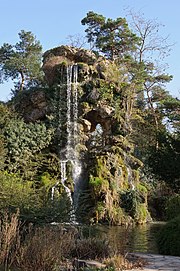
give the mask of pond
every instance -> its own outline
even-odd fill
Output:
[[[122,253],[129,252],[135,252],[154,253],[158,253],[158,251],[156,243],[156,233],[162,228],[163,222],[155,222],[143,225],[125,227],[121,226],[110,226],[98,225],[87,227],[84,226],[82,229],[83,235],[87,237],[94,237],[108,240],[110,244],[114,247],[115,250]]]

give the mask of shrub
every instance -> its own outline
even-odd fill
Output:
[[[90,238],[77,239],[76,241],[76,245],[73,251],[72,252],[72,256],[81,259],[102,259],[111,256],[112,252],[111,248],[108,242],[104,239],[99,239],[88,237]]]
[[[32,182],[24,182],[21,177],[17,174],[10,173],[0,171],[0,211],[8,209],[10,211],[15,211],[16,209],[20,209],[20,213],[22,213],[22,211],[27,210],[30,212],[34,209],[36,209],[39,204],[37,194],[36,196],[35,191],[32,187]]]
[[[180,216],[177,217],[167,223],[162,229],[159,233],[157,237],[157,243],[159,251],[159,253],[165,254],[167,255],[180,256]]]
[[[174,218],[178,216],[179,214],[180,216],[180,195],[176,194],[178,195],[173,195],[173,196],[169,198],[166,204],[166,218],[169,220]]]

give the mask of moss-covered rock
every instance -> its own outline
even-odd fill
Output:
[[[66,91],[67,77],[67,67],[72,66],[72,79],[73,77],[73,66],[75,66],[78,74],[77,82],[78,116],[77,126],[79,133],[78,143],[76,145],[76,150],[81,161],[84,171],[83,180],[86,191],[82,191],[79,199],[79,203],[84,202],[84,210],[81,205],[78,210],[82,210],[89,221],[100,222],[104,222],[114,224],[121,224],[134,221],[138,223],[146,222],[149,215],[147,209],[147,190],[140,182],[140,175],[139,170],[143,165],[134,155],[134,145],[129,139],[130,115],[125,105],[128,99],[126,69],[123,65],[120,66],[113,62],[95,54],[92,51],[63,45],[45,52],[43,63],[43,68],[47,83],[54,88],[54,100],[58,100],[55,113],[60,109],[62,117],[67,114],[67,95]],[[67,126],[66,117],[63,117],[60,125],[62,130],[60,134],[61,140],[63,142]],[[68,176],[68,186],[70,187],[72,183],[70,176]],[[60,148],[66,143],[59,143]]]

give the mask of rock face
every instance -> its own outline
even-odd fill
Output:
[[[63,114],[67,114],[67,103],[68,95],[66,91],[68,75],[67,74],[68,67],[72,67],[76,66],[77,70],[78,94],[78,122],[79,140],[77,146],[78,151],[82,161],[84,172],[82,177],[87,195],[85,191],[79,201],[79,216],[91,222],[108,222],[112,224],[121,224],[133,221],[140,223],[146,222],[149,217],[147,209],[147,189],[140,183],[139,176],[139,169],[142,164],[138,159],[134,157],[134,147],[129,141],[126,127],[130,127],[130,116],[123,110],[127,97],[122,88],[127,84],[124,68],[117,65],[101,56],[97,56],[91,51],[68,46],[61,46],[45,52],[43,62],[43,70],[54,100],[56,111],[50,113],[58,116],[58,109],[63,117]],[[27,118],[36,119],[41,118],[48,110],[43,94],[41,92],[35,97],[32,96],[26,107],[36,108],[28,114]],[[66,131],[68,124],[61,118],[61,138]],[[128,124],[125,117],[128,115]],[[36,97],[38,100],[38,104],[36,104]],[[74,110],[72,105],[70,111]],[[89,208],[87,212],[87,206],[92,206]],[[72,68],[72,78],[74,77]],[[74,98],[71,97],[71,103]]]
[[[97,60],[95,54],[90,51],[82,49],[78,49],[74,47],[66,46],[62,46],[50,50],[46,52],[45,52],[44,56],[43,65],[43,70],[45,73],[45,77],[49,85],[53,85],[59,81],[58,76],[59,78],[59,69],[63,64],[65,65],[69,64],[70,65],[77,63],[81,63],[89,65],[93,65]],[[81,70],[83,70],[83,77],[86,72],[90,72],[85,69],[84,64]]]
[[[103,128],[103,134],[104,138],[111,134],[111,127],[114,122],[112,121],[112,117],[114,113],[114,108],[106,104],[104,106],[101,102],[101,94],[99,91],[101,81],[111,82],[112,78],[110,75],[110,68],[112,68],[112,62],[108,61],[104,58],[102,56],[98,57],[90,50],[80,49],[74,47],[68,46],[61,46],[48,51],[44,55],[43,66],[43,70],[45,74],[45,78],[48,84],[52,87],[58,84],[64,84],[66,77],[66,67],[69,65],[77,65],[78,69],[78,80],[81,86],[80,106],[79,110],[81,114],[81,118],[85,119],[83,123],[84,131],[85,133],[87,129],[87,121],[88,123],[88,130],[90,126],[90,132],[95,131],[98,124]]]
[[[20,112],[26,122],[34,122],[38,120],[42,120],[45,119],[46,115],[48,115],[50,111],[50,109],[45,92],[43,91],[45,90],[37,90],[35,91],[22,93],[21,98],[16,102],[15,103],[15,108],[17,112]]]

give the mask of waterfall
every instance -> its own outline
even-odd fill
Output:
[[[127,168],[128,182],[129,184],[131,189],[134,190],[135,188],[135,186],[133,182],[133,177],[132,170],[128,165]]]
[[[66,116],[67,122],[67,136],[66,155],[66,159],[69,160],[73,160],[77,158],[76,148],[78,133],[77,125],[78,115],[78,93],[77,89],[78,83],[77,84],[78,73],[78,69],[77,65],[73,65],[75,66],[68,66],[67,69],[67,112]]]
[[[131,168],[129,159],[127,154],[125,152],[124,154],[124,161],[126,166],[127,174],[127,178],[129,185],[129,186],[131,190],[135,190],[135,187],[133,173],[132,168]]]
[[[60,97],[59,98],[58,112],[59,124],[58,128],[62,134],[62,127],[61,123],[65,117],[66,127],[66,143],[62,147],[60,151],[60,155],[61,181],[67,195],[70,201],[73,209],[77,202],[77,198],[76,198],[78,187],[77,189],[79,177],[81,173],[81,164],[78,158],[78,154],[76,148],[78,141],[78,67],[76,64],[71,66],[67,66],[66,73],[67,77],[66,84],[66,91],[62,92],[60,87],[59,93]],[[66,185],[67,177],[67,164],[69,161],[72,166],[72,177],[74,184],[74,196],[72,200],[71,189]],[[57,183],[52,189],[52,199],[54,196],[54,191],[57,185]],[[63,114],[62,103],[64,106],[65,110],[65,116],[61,115]],[[64,103],[66,98],[66,104]],[[63,96],[62,93],[63,92]]]
[[[74,202],[72,202],[71,191],[68,187],[68,186],[65,185],[65,181],[67,180],[66,171],[66,161],[62,161],[60,162],[61,170],[61,182],[65,190],[67,195],[70,200],[71,204]]]

